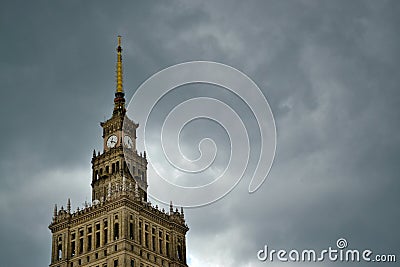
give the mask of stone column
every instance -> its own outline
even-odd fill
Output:
[[[100,221],[100,247],[102,247],[103,246],[104,238],[103,239],[104,233],[104,219],[103,219],[101,220]]]
[[[57,250],[57,246],[56,241],[57,243],[57,238],[53,233],[52,244],[52,258],[51,262],[53,263],[55,262],[57,258],[56,256]]]
[[[62,253],[63,255],[63,259],[65,259],[69,258],[68,250],[69,246],[68,244],[69,240],[69,230],[66,230],[68,231],[63,234],[63,245],[62,249],[63,249]]]
[[[127,232],[127,217],[128,215],[125,209],[124,208],[121,212],[120,229],[120,234],[121,232],[120,238],[123,239],[128,237]]]

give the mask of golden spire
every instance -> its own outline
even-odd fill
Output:
[[[121,40],[121,36],[118,36],[118,41],[117,54],[117,58],[116,73],[117,77],[116,92],[118,93],[122,93],[123,91],[123,79],[122,60],[122,55]]]
[[[121,37],[122,36],[118,36],[117,58],[116,71],[116,89],[114,101],[114,109],[113,114],[125,114],[125,102],[123,86],[123,73],[122,58]]]

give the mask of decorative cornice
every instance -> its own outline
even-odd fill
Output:
[[[168,226],[169,229],[173,229],[184,234],[189,230],[181,213],[175,212],[169,214],[158,209],[158,207],[153,207],[150,203],[134,199],[128,194],[116,194],[110,198],[102,202],[93,205],[89,205],[85,208],[77,211],[73,213],[69,213],[64,210],[60,210],[55,218],[53,218],[53,222],[49,225],[49,229],[53,232],[57,232],[63,229],[75,227],[91,220],[105,215],[109,212],[122,207],[127,207],[139,213],[140,215],[149,220],[164,225]]]

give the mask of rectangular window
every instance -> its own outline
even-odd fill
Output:
[[[163,252],[163,233],[160,229],[159,234],[159,251],[161,255]]]
[[[118,240],[119,238],[119,225],[120,224],[116,223],[114,225],[114,240]]]
[[[118,267],[118,260],[114,260],[114,267]]]
[[[149,233],[145,232],[145,246],[148,247],[149,247],[149,243],[148,240],[149,242],[148,238],[148,234]]]
[[[182,253],[182,248],[180,242],[177,247],[177,256],[179,260],[183,260]]]
[[[79,252],[80,254],[83,253],[83,238],[80,238],[79,243]]]
[[[130,239],[134,239],[134,226],[133,222],[130,222],[129,227],[129,235]]]
[[[131,263],[130,267],[131,265],[131,267],[135,267],[135,262],[132,258]]]
[[[62,244],[59,244],[58,247],[58,255],[57,256],[58,260],[61,260],[62,258]]]
[[[144,227],[145,229],[145,247],[149,248],[149,232],[148,234],[149,229],[149,225],[147,224],[146,223]]]
[[[93,236],[89,235],[87,240],[88,242],[88,251],[92,250],[92,237]]]
[[[142,244],[142,222],[139,221],[139,244]]]
[[[100,246],[100,232],[96,232],[96,248],[99,248]]]
[[[162,239],[159,239],[159,251],[161,255],[163,253],[162,244]]]
[[[76,251],[75,250],[75,241],[72,241],[71,244],[71,257],[75,256]]]
[[[170,253],[169,242],[166,242],[166,254],[169,258],[170,257]]]
[[[107,244],[108,240],[108,229],[104,229],[104,235],[103,240],[104,238],[104,244]]]

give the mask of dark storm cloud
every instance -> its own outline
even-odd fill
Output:
[[[0,253],[4,266],[43,266],[49,264],[50,234],[46,227],[51,219],[53,203],[63,204],[71,196],[74,208],[90,197],[90,159],[93,148],[101,149],[101,131],[98,122],[110,116],[114,89],[115,36],[123,34],[125,85],[128,100],[138,85],[155,72],[173,64],[189,60],[214,60],[231,65],[249,75],[262,89],[269,101],[277,123],[278,143],[275,163],[264,185],[255,194],[247,195],[248,176],[225,198],[211,206],[186,211],[190,231],[188,237],[188,252],[195,266],[264,266],[256,261],[256,252],[266,243],[277,248],[325,248],[345,236],[353,248],[371,248],[381,253],[398,252],[398,194],[399,110],[398,74],[399,54],[399,4],[395,1],[275,1],[187,3],[183,1],[160,2],[148,4],[125,1],[117,3],[102,1],[43,1],[27,2],[3,2],[0,12],[1,52],[0,72],[2,128],[0,158],[0,211],[2,215],[0,235],[3,245]]]

